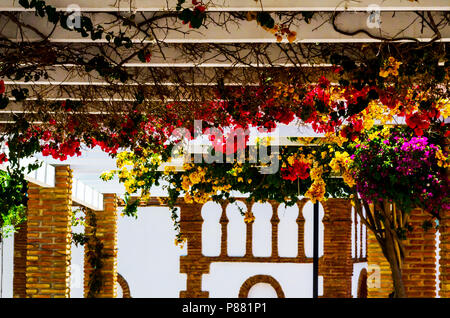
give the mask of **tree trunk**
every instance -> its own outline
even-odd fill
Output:
[[[396,253],[394,244],[396,244],[395,239],[390,231],[386,228],[386,234],[385,247],[383,250],[385,256],[390,265],[392,277],[394,287],[394,291],[393,298],[405,298],[407,297],[403,280],[402,275],[402,271],[400,265],[404,261],[398,259],[398,254]]]

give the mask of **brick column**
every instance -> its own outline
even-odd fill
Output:
[[[413,232],[406,235],[407,239],[403,241],[405,252],[405,257],[402,266],[402,275],[405,287],[407,297],[422,298],[436,297],[436,283],[435,279],[436,271],[436,260],[435,237],[436,233],[434,229],[430,229],[425,232],[422,227],[423,221],[430,219],[426,212],[420,209],[415,209],[410,212],[409,221],[413,228]],[[368,298],[386,298],[394,291],[390,266],[382,253],[381,249],[372,232],[368,229],[368,262],[369,266],[368,277]],[[373,271],[379,272],[380,281],[377,285],[374,280],[378,274]]]
[[[329,199],[325,202],[321,202],[325,211],[325,215],[323,220],[324,226],[324,254],[320,264],[319,273],[323,276],[324,292],[323,297],[342,298],[351,298],[352,267],[351,250],[351,205],[349,200],[341,199]]]
[[[187,256],[180,256],[180,273],[187,273],[186,291],[180,291],[180,298],[205,298],[209,297],[209,292],[201,291],[202,279],[202,275],[209,273],[210,261],[202,255],[202,223],[201,212],[202,204],[193,203],[191,204],[180,204],[180,221],[181,231],[187,239]]]
[[[72,174],[69,166],[57,166],[55,173],[55,188],[44,188],[30,183],[28,189],[27,236],[26,286],[26,297],[53,298],[68,298],[70,294],[70,270],[71,248],[71,218],[72,202],[71,198],[72,180]]]
[[[103,211],[89,211],[86,216],[86,223],[85,234],[89,237],[89,241],[85,246],[84,271],[84,285],[85,297],[88,297],[89,293],[92,270],[92,267],[89,261],[89,256],[95,253],[96,248],[101,247],[103,256],[101,259],[102,265],[99,274],[102,281],[101,288],[95,296],[97,298],[113,298],[117,297],[117,289],[116,285],[117,281],[117,199],[116,194],[103,194],[104,206]],[[93,221],[97,224],[95,229],[90,225]],[[95,220],[91,219],[95,217]]]
[[[390,293],[394,290],[393,286],[390,266],[383,254],[381,248],[372,231],[369,228],[367,231],[368,242],[367,246],[368,276],[367,280],[368,288],[368,298],[388,298]]]
[[[440,289],[439,294],[441,298],[450,298],[450,210],[441,211],[441,218],[439,231],[440,233]]]
[[[13,263],[14,267],[13,269],[14,273],[13,276],[13,298],[26,298],[26,268],[27,246],[27,223],[25,220],[20,226],[18,230],[14,235],[14,258]]]
[[[411,210],[410,217],[410,222],[414,229],[412,233],[408,234],[407,238],[404,242],[405,248],[405,256],[404,263],[402,267],[402,273],[407,296],[417,298],[434,298],[436,294],[436,230],[430,229],[425,232],[422,227],[423,221],[428,220],[430,215],[420,209]]]

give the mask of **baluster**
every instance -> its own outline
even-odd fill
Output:
[[[279,255],[278,250],[278,227],[280,220],[278,216],[278,213],[279,203],[274,201],[275,202],[270,202],[273,211],[271,220],[270,220],[272,227],[272,244],[271,257],[276,259]]]
[[[227,242],[228,238],[227,229],[229,221],[226,215],[226,209],[228,205],[228,202],[226,202],[221,204],[222,210],[222,214],[220,219],[221,229],[221,250],[220,257],[225,257],[228,255],[227,246]]]
[[[245,256],[247,257],[251,257],[253,256],[252,247],[252,240],[253,236],[252,233],[253,228],[253,224],[252,222],[246,224],[246,251]],[[247,208],[247,212],[251,212],[252,210],[253,203],[248,203],[250,202],[245,201],[245,204]]]
[[[305,254],[304,239],[304,228],[305,220],[303,216],[303,209],[308,200],[306,199],[302,199],[297,203],[299,211],[299,213],[296,221],[298,226],[298,253],[297,257],[301,259],[305,259],[306,258]]]

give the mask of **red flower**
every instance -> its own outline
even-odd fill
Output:
[[[0,155],[0,164],[2,164],[8,161],[7,156],[6,158],[6,154],[2,153]]]
[[[2,94],[6,91],[5,90],[4,80],[0,80],[0,94]]]
[[[405,121],[408,126],[409,127],[415,131],[416,135],[421,136],[423,133],[423,129],[427,129],[430,125],[429,119],[427,115],[416,112],[416,113],[412,114],[408,114]]]
[[[201,13],[205,12],[206,8],[206,7],[202,5],[199,5],[195,7],[195,10],[199,11]]]
[[[283,179],[293,181],[299,178],[303,180],[307,179],[309,177],[309,173],[308,169],[310,168],[308,164],[309,163],[302,162],[295,160],[293,165],[290,167],[281,169],[281,176]]]
[[[319,86],[323,88],[325,88],[329,87],[330,83],[330,81],[326,78],[323,76],[321,76],[319,80]]]
[[[148,64],[151,60],[151,55],[152,57],[151,53],[149,53],[145,55],[145,60]]]

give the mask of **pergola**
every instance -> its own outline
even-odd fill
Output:
[[[329,46],[349,48],[356,54],[366,45],[376,45],[380,43],[403,43],[450,42],[450,30],[448,19],[450,4],[448,0],[421,0],[417,2],[402,0],[335,0],[313,1],[281,0],[204,0],[210,18],[204,27],[193,29],[177,20],[176,0],[131,0],[125,1],[109,0],[101,1],[81,0],[74,4],[72,0],[46,1],[58,10],[71,12],[74,20],[81,15],[89,17],[94,24],[103,25],[109,31],[123,34],[132,40],[128,47],[114,48],[106,39],[94,40],[53,25],[35,14],[34,9],[26,9],[16,1],[0,0],[0,37],[13,45],[23,45],[25,58],[31,56],[34,51],[48,74],[35,79],[5,79],[7,92],[13,89],[28,89],[29,94],[24,101],[11,100],[9,105],[0,111],[0,124],[14,125],[14,114],[28,114],[39,124],[38,113],[44,109],[37,105],[70,99],[84,101],[83,114],[106,115],[110,112],[118,112],[133,101],[136,89],[144,89],[150,97],[146,101],[151,105],[164,102],[201,100],[213,96],[213,90],[220,81],[226,86],[246,86],[257,85],[260,73],[268,70],[282,75],[288,68],[302,73],[304,82],[316,80],[317,73],[333,76],[331,65],[320,53]],[[98,150],[89,150],[78,158],[72,158],[63,163],[41,156],[37,157],[45,164],[27,178],[33,189],[30,193],[31,204],[36,204],[36,223],[45,204],[38,196],[67,192],[71,180],[70,195],[63,200],[97,212],[102,228],[98,231],[105,233],[118,231],[113,219],[124,187],[115,180],[106,184],[98,178],[101,172],[115,167],[114,160]],[[86,60],[101,51],[112,62],[124,67],[135,77],[126,83],[108,81],[95,71],[87,72],[78,62],[51,57],[50,48],[54,48],[56,54],[83,52]],[[280,12],[298,36],[291,44],[286,37],[280,41],[253,21],[242,19],[247,12]],[[281,125],[277,132],[279,145],[296,145],[286,137],[319,136],[308,126],[296,127]],[[317,297],[318,258],[318,202],[315,207],[314,297]],[[199,216],[189,207],[187,214],[182,217],[182,224],[198,235]],[[206,296],[199,289],[196,277],[184,296]],[[342,216],[352,208],[337,200],[338,219],[344,217],[347,225],[349,215]],[[151,59],[144,63],[135,52],[141,49],[151,48]],[[17,295],[27,296],[39,293],[42,288],[38,287],[24,287]],[[104,294],[113,297],[117,273],[117,268]],[[183,270],[193,277],[206,270],[193,271],[190,261],[183,264]],[[58,286],[49,295],[67,296],[67,286]],[[340,282],[335,277],[327,295],[333,296],[332,291]],[[314,19],[304,19],[304,12],[316,12]],[[114,251],[114,237],[104,244]],[[34,226],[39,230],[32,215],[28,230]],[[340,234],[335,232],[329,239],[341,240]],[[223,227],[228,223],[225,216],[220,220]],[[118,24],[131,21],[133,25],[128,27]],[[48,61],[42,61],[42,54],[50,56]],[[118,265],[111,261],[111,272]],[[142,205],[157,205],[156,200]],[[381,254],[378,250],[373,254],[375,259]],[[274,216],[273,229],[278,221]],[[188,214],[193,220],[186,220]]]

